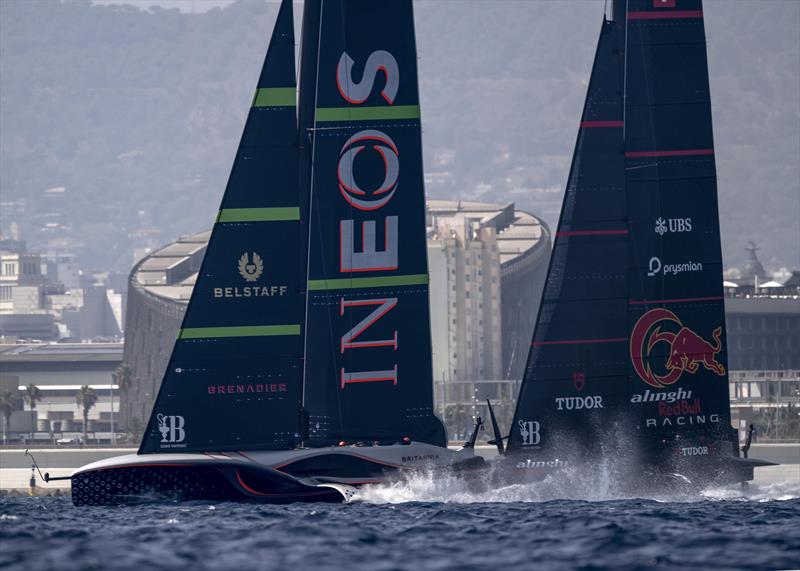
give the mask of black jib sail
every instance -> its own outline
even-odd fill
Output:
[[[510,453],[521,449],[538,449],[545,455],[564,458],[566,449],[571,457],[583,451],[575,449],[594,442],[593,434],[604,425],[604,412],[625,398],[628,372],[627,327],[627,289],[628,223],[625,203],[620,52],[625,30],[616,22],[604,21],[596,53],[545,287],[508,445]]]
[[[300,440],[299,404],[301,399],[304,254],[302,250],[297,163],[296,90],[292,2],[283,0],[256,91],[211,238],[140,449],[140,453],[291,448]]]
[[[732,455],[717,196],[704,28],[701,0],[630,0],[615,3],[615,20],[603,24],[546,285],[509,443],[511,451],[536,450],[546,460],[598,453],[614,444],[651,455],[652,449],[676,451],[700,443],[697,454]]]
[[[345,440],[395,440],[405,436],[417,441],[445,446],[444,426],[433,414],[432,374],[420,119],[413,14],[411,1],[381,2],[362,0],[330,0],[320,3],[320,28],[316,53],[315,110],[311,155],[313,163],[311,196],[307,312],[308,334],[304,406],[310,417],[308,444],[323,445]]]

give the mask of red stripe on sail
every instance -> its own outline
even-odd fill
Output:
[[[560,345],[579,344],[615,343],[618,342],[628,342],[628,338],[609,338],[605,339],[590,339],[568,340],[546,341],[532,342],[530,346]]]
[[[624,125],[623,121],[583,121],[579,124],[581,128],[620,128]]]
[[[711,296],[709,297],[680,298],[653,300],[630,300],[628,305],[645,305],[649,304],[672,303],[690,302],[709,301],[713,301],[724,300],[723,296]]]
[[[685,11],[677,10],[678,11],[660,12],[651,12],[647,11],[633,12],[628,13],[627,16],[629,20],[642,20],[665,19],[703,19],[703,10],[690,10]]]
[[[556,233],[556,237],[581,236],[610,235],[626,235],[630,232],[627,230],[586,230],[584,231],[565,231]]]
[[[692,149],[680,150],[658,151],[628,151],[623,155],[627,158],[648,157],[660,157],[683,156],[714,155],[714,148],[710,149]]]

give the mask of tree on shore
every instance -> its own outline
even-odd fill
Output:
[[[42,399],[42,392],[35,384],[28,384],[25,389],[24,398],[31,410],[31,423],[32,421],[31,438],[33,439],[35,431],[35,412],[37,403]]]
[[[0,393],[0,413],[2,413],[3,419],[3,443],[6,444],[9,430],[10,428],[10,418],[17,405],[17,396],[11,391],[6,390]]]
[[[91,388],[87,385],[83,385],[80,389],[76,396],[76,403],[82,408],[83,420],[83,440],[85,444],[88,439],[88,432],[87,428],[88,424],[88,415],[91,408],[97,403],[98,397],[94,389]]]

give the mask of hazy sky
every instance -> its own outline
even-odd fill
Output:
[[[52,210],[31,197],[50,187],[68,187],[76,213],[63,211],[74,240],[97,246],[108,259],[129,261],[128,236],[151,224],[163,231],[160,241],[207,227],[225,184],[279,0],[246,0],[236,7],[231,0],[92,0],[95,4],[176,9],[163,17],[100,8],[46,9],[58,0],[0,0],[3,9],[0,62],[3,128],[0,132],[4,200],[26,197],[46,214]],[[514,202],[555,225],[559,211],[605,0],[417,0],[417,38],[427,171],[435,175],[425,187],[429,197]],[[744,263],[747,240],[756,240],[762,248],[760,256],[771,271],[800,264],[800,0],[707,0],[705,6],[723,241],[727,266]],[[116,190],[103,215],[90,221],[80,205],[107,187]],[[32,215],[26,239],[46,241]],[[134,216],[144,210],[150,219]]]
[[[230,4],[235,0],[92,0],[93,4],[105,5],[110,4],[129,4],[134,5],[142,9],[146,9],[154,5],[167,9],[177,8],[183,12],[190,13],[200,13],[216,7],[223,7]],[[276,4],[280,0],[274,0]],[[264,0],[268,2],[272,0]]]

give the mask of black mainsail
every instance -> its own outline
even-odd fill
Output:
[[[629,304],[631,404],[644,433],[706,442],[712,448],[731,436],[721,249],[717,197],[717,186],[702,0],[688,0],[649,2],[629,0],[626,57],[625,144],[626,186],[630,216],[629,265]],[[703,449],[709,454],[731,455],[730,444],[720,449]]]
[[[299,440],[302,367],[302,330],[305,274],[298,176],[294,34],[291,0],[283,0],[219,212],[139,453],[159,453],[221,450],[281,449],[294,447]]]
[[[720,240],[705,33],[701,0],[616,0],[613,20],[603,23],[543,298],[509,441],[509,451],[536,455],[543,463],[621,453],[638,455],[643,462],[674,464],[688,456],[731,458],[736,446],[730,423]]]
[[[310,417],[308,444],[322,446],[344,440],[396,440],[405,436],[413,440],[442,446],[446,445],[443,424],[434,416],[420,119],[413,13],[411,1],[330,0],[319,2],[319,36],[308,41],[317,42],[314,84],[314,105],[307,311],[306,367],[304,406]],[[313,81],[304,75],[303,89]]]

